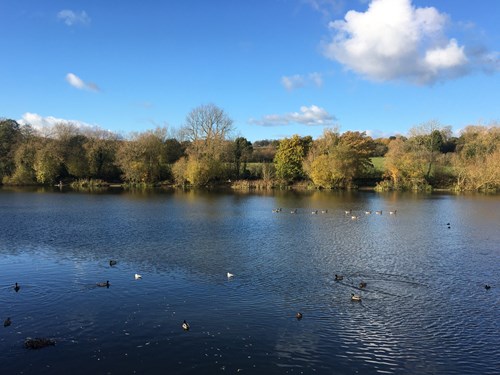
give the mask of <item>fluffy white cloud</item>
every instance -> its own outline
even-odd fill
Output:
[[[88,82],[88,83],[83,81],[83,80],[74,74],[69,72],[66,76],[66,81],[72,86],[78,89],[82,89],[94,91],[99,91],[99,87],[96,84]]]
[[[38,114],[34,113],[26,112],[19,121],[17,120],[18,123],[23,125],[27,124],[31,125],[35,129],[44,132],[49,131],[54,125],[59,124],[71,124],[76,126],[80,128],[93,128],[97,125],[93,125],[77,120],[70,120],[66,119],[58,118],[51,116],[44,117]]]
[[[75,25],[76,24],[89,24],[91,20],[90,19],[90,18],[85,11],[81,11],[80,13],[77,13],[71,10],[61,10],[57,15],[58,19],[62,20],[66,25],[71,26]]]
[[[289,91],[290,91],[310,85],[313,85],[317,87],[321,87],[323,83],[323,79],[320,73],[315,72],[307,75],[303,75],[283,76],[281,80],[282,85]]]
[[[459,46],[455,39],[449,39],[443,34],[449,17],[433,7],[417,8],[412,5],[411,0],[372,0],[366,12],[348,11],[344,19],[330,22],[329,27],[334,33],[332,41],[324,46],[324,53],[328,58],[338,61],[349,69],[369,79],[377,81],[396,80],[407,80],[420,84],[428,84],[442,79],[459,76],[467,72],[469,62],[463,46]]]
[[[326,110],[315,105],[311,105],[310,107],[304,106],[300,107],[300,112],[292,112],[280,115],[278,114],[265,115],[260,119],[250,119],[249,123],[262,126],[282,126],[294,123],[310,126],[320,125],[321,126],[333,126],[336,119],[335,116],[329,114]]]

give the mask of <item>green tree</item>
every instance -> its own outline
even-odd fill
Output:
[[[20,125],[16,121],[8,119],[0,119],[0,183],[3,178],[11,175],[15,170],[14,154],[18,145],[21,135]]]
[[[243,137],[237,137],[231,145],[231,151],[232,161],[234,165],[234,169],[235,177],[239,179],[242,173],[245,173],[246,169],[246,163],[250,160],[253,150],[252,143]]]

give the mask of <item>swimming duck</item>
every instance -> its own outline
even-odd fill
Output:
[[[12,322],[11,323],[11,319],[9,316],[4,322],[4,327],[6,327],[10,326]]]
[[[135,278],[135,280],[142,279],[142,275],[136,273],[134,276]]]
[[[297,213],[297,209],[295,209],[291,211],[291,214],[296,214]]]
[[[352,210],[345,210],[345,214],[348,215],[352,213]]]
[[[117,264],[117,261],[115,260],[110,260],[109,263],[110,266],[113,266]]]
[[[297,312],[296,317],[297,321],[298,320],[302,319],[303,315],[301,312]]]
[[[20,287],[16,281],[14,288],[15,292],[18,292],[20,289]]]
[[[318,214],[318,210],[315,210],[310,213],[312,214]]]
[[[359,217],[355,215],[354,215],[352,216],[351,217],[352,220],[357,220]]]
[[[324,214],[328,213],[328,209],[326,209],[324,210],[320,211]]]
[[[105,287],[109,288],[110,285],[109,280],[105,282],[100,282],[96,284],[99,287]]]
[[[366,216],[367,215],[369,215],[373,212],[371,211],[365,211]]]
[[[190,328],[189,324],[185,321],[187,320],[184,320],[181,326],[182,326],[183,330],[188,331]]]
[[[397,210],[393,210],[395,211],[389,211],[390,216],[391,215],[393,215],[397,214]]]
[[[339,275],[335,274],[335,281],[339,281],[343,280],[343,276],[341,275]]]
[[[234,274],[233,274],[229,272],[227,272],[227,278],[231,278],[234,277]]]
[[[376,211],[374,212],[378,215],[382,215],[382,210],[378,210],[380,211]]]
[[[354,301],[359,301],[360,303],[361,299],[361,296],[353,293],[351,293],[351,300]]]
[[[487,284],[484,286],[486,290],[488,290],[492,287],[491,286]]]
[[[27,338],[24,344],[25,348],[30,349],[40,349],[49,346],[53,346],[56,344],[55,340],[46,338],[38,338],[30,339],[32,338]]]
[[[360,282],[359,287],[359,288],[363,289],[361,288],[366,288],[367,284],[366,282]]]

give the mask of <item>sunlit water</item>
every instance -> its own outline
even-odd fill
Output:
[[[369,192],[253,195],[210,193],[149,193],[84,194],[65,192],[31,192],[0,189],[0,319],[11,317],[12,325],[0,328],[0,374],[225,374],[500,374],[500,196],[479,196],[384,194]],[[48,337],[56,340],[56,346],[37,350],[24,349],[26,337]],[[362,302],[352,302],[351,293],[361,294]],[[96,283],[110,280],[110,288],[96,287]],[[180,326],[185,318],[192,328],[186,332]],[[361,281],[368,283],[364,290],[357,288]],[[304,313],[301,321],[294,317],[298,311]],[[17,292],[12,288],[16,281],[22,288]],[[109,266],[109,259],[118,260],[115,266]],[[135,280],[134,273],[142,274],[142,279]],[[335,282],[335,273],[345,277]],[[271,210],[282,207],[280,214]]]

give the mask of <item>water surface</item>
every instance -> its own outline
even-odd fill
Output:
[[[0,331],[0,358],[4,374],[96,373],[103,374],[199,374],[203,373],[284,374],[499,374],[500,365],[500,245],[500,196],[461,196],[438,194],[426,195],[359,192],[276,193],[268,195],[180,192],[89,194],[53,191],[45,192],[2,189],[0,195],[0,318],[12,317],[12,325]],[[57,346],[34,351],[23,348],[26,337],[53,337]],[[351,293],[361,294],[362,303],[351,302]],[[110,280],[110,288],[98,288],[95,283]],[[192,328],[185,333],[180,326],[185,318]],[[12,287],[16,281],[22,286],[17,294]],[[294,319],[297,312],[303,312],[303,320]],[[364,290],[358,288],[360,281],[368,283]],[[118,260],[115,266],[109,266],[109,259]],[[134,273],[142,274],[142,279],[135,280]],[[335,282],[335,273],[345,277]],[[228,280],[227,271],[236,275]],[[281,213],[271,212],[281,206]]]

